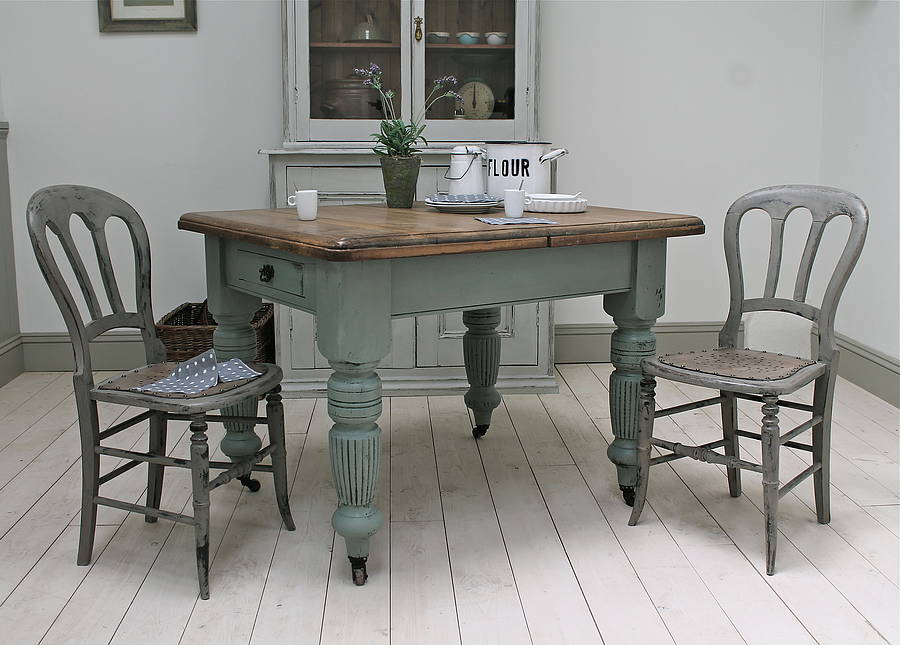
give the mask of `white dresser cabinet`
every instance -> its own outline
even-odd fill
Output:
[[[534,140],[538,3],[526,0],[353,0],[284,0],[283,54],[284,142],[280,148],[260,151],[269,158],[271,206],[284,207],[291,191],[307,188],[318,189],[321,205],[385,202],[380,165],[367,140],[377,129],[384,107],[355,80],[353,70],[376,62],[384,71],[385,88],[396,90],[395,106],[405,120],[422,113],[433,79],[453,74],[469,103],[440,100],[426,115],[428,145],[423,147],[416,199],[447,189],[446,172],[452,145],[493,140]],[[467,388],[460,345],[465,329],[459,311],[394,320],[393,350],[379,366],[384,389],[390,393],[464,392]],[[507,391],[554,391],[556,386],[552,373],[552,315],[548,302],[503,308],[499,333],[503,337],[499,386]],[[331,369],[316,348],[315,319],[306,313],[279,307],[276,318],[278,361],[285,371],[284,390],[292,396],[322,394]],[[457,37],[458,32],[478,32],[477,43]]]

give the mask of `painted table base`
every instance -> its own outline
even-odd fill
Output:
[[[633,501],[636,478],[636,431],[641,359],[655,354],[655,339],[650,327],[663,312],[666,239],[658,239],[556,248],[351,262],[324,261],[207,235],[206,242],[209,306],[219,323],[213,342],[220,358],[252,358],[256,343],[248,322],[264,297],[317,315],[318,347],[333,369],[327,388],[328,412],[334,424],[329,433],[329,446],[338,502],[331,525],[345,539],[354,583],[364,584],[370,539],[381,526],[382,515],[373,503],[380,462],[381,381],[375,367],[391,350],[391,318],[462,309],[466,332],[462,341],[465,367],[470,387],[464,398],[475,419],[473,436],[484,436],[501,398],[496,389],[501,349],[499,305],[606,293],[604,305],[618,327],[612,338],[611,356],[615,369],[610,380],[610,404],[614,439],[607,454],[617,467],[618,482],[627,503]],[[257,450],[260,442],[251,425],[227,424],[221,450],[234,460]],[[282,282],[279,289],[293,289],[293,295],[260,283],[248,256],[280,262],[278,270],[283,272],[288,262],[303,282]],[[247,414],[256,408],[256,401],[247,401],[226,414]],[[515,281],[483,280],[484,274],[518,276]]]

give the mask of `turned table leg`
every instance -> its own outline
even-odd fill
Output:
[[[328,414],[335,423],[329,432],[329,449],[338,502],[331,521],[335,531],[344,538],[354,583],[360,586],[366,582],[370,539],[382,524],[382,514],[373,504],[380,465],[380,428],[376,422],[382,411],[382,383],[375,369],[379,360],[388,354],[391,345],[390,290],[390,265],[382,261],[344,263],[323,263],[317,278],[318,347],[334,371],[328,382]]]
[[[213,342],[217,360],[222,361],[237,358],[246,361],[254,361],[256,354],[256,335],[250,324],[254,314],[261,305],[261,298],[230,289],[224,283],[224,251],[221,238],[206,236],[207,283],[209,308],[218,323],[213,335]],[[234,461],[253,455],[261,449],[262,443],[254,429],[254,423],[224,423],[226,434],[220,445],[223,453]],[[255,396],[221,410],[224,416],[257,417],[258,402]],[[260,484],[248,474],[240,478],[241,483],[253,491],[259,490]]]
[[[466,374],[470,387],[464,398],[466,405],[472,410],[475,420],[473,435],[476,439],[485,435],[490,425],[493,410],[500,405],[501,398],[495,387],[498,376],[501,348],[501,339],[496,329],[500,321],[500,307],[482,309],[463,311],[463,322],[467,329],[463,339],[463,351]]]
[[[656,339],[651,327],[664,312],[666,239],[635,241],[632,272],[632,288],[626,292],[604,296],[604,309],[613,316],[617,328],[612,334],[610,356],[615,368],[609,382],[611,425],[615,437],[607,452],[609,458],[617,467],[618,482],[626,504],[633,506],[637,479],[637,425],[641,376],[641,360],[656,355]]]

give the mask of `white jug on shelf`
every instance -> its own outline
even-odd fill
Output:
[[[482,160],[486,151],[480,147],[472,145],[460,145],[452,148],[449,168],[445,174],[445,178],[449,180],[448,192],[452,195],[473,194],[485,194],[485,181]]]

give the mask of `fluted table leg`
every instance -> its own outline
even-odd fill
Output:
[[[656,355],[656,339],[651,327],[664,311],[665,289],[665,239],[635,241],[631,282],[632,290],[604,297],[604,309],[613,316],[617,328],[612,334],[610,356],[615,369],[611,375],[609,384],[611,423],[615,438],[607,452],[609,458],[617,467],[618,482],[626,504],[633,505],[637,480],[637,425],[641,376],[641,360]]]
[[[382,411],[381,396],[381,381],[374,369],[375,363],[355,364],[343,361],[329,361],[334,371],[328,382],[328,412],[334,423],[329,433],[329,448],[339,506],[333,514],[332,525],[345,540],[355,585],[363,585],[367,577],[366,564],[369,551],[369,539],[382,524],[382,514],[373,504],[380,463],[380,428],[376,422]]]
[[[501,339],[496,329],[500,321],[500,307],[482,309],[463,311],[463,322],[467,328],[463,341],[463,351],[466,374],[470,387],[464,398],[466,404],[472,411],[475,418],[474,437],[479,438],[486,433],[490,425],[493,410],[500,405],[501,398],[495,387],[499,370],[501,346]]]
[[[324,263],[317,277],[318,348],[334,370],[328,382],[328,412],[334,423],[329,433],[329,447],[338,503],[332,518],[332,526],[345,540],[354,584],[361,585],[366,582],[370,539],[382,524],[382,513],[373,505],[380,464],[380,429],[377,422],[382,410],[382,392],[381,381],[375,370],[379,360],[388,354],[391,345],[390,290],[390,265],[382,261],[346,263]]]

